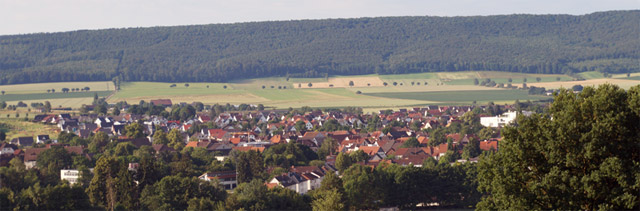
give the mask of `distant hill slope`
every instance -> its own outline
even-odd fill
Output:
[[[125,81],[194,81],[226,81],[235,79],[271,76],[321,77],[326,75],[385,74],[420,72],[475,70],[493,70],[534,73],[559,73],[593,70],[612,72],[640,71],[640,23],[640,10],[601,12],[581,16],[561,15],[511,15],[476,17],[393,17],[288,21],[145,28],[114,29],[21,35],[0,36],[0,84],[61,81],[83,81],[110,80],[118,75]]]

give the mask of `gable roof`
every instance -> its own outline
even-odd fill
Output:
[[[32,145],[34,141],[33,137],[19,137],[11,140],[11,143],[23,146],[30,146]]]
[[[372,156],[378,153],[378,152],[382,152],[382,151],[381,147],[377,146],[361,146],[358,148],[370,156]]]
[[[218,139],[223,139],[223,138],[227,132],[227,131],[220,129],[209,129],[208,132],[210,137]]]

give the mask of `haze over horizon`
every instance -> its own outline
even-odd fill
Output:
[[[640,0],[611,0],[607,1],[589,0],[570,0],[559,2],[548,0],[494,0],[482,1],[478,0],[440,1],[399,0],[392,1],[380,0],[328,0],[320,1],[298,0],[279,0],[269,1],[249,0],[227,1],[209,1],[191,0],[181,1],[155,0],[143,0],[132,2],[124,0],[101,1],[93,0],[61,0],[57,1],[37,0],[30,1],[16,0],[0,1],[0,17],[3,21],[3,27],[0,27],[0,35],[9,35],[48,32],[55,32],[96,29],[165,26],[249,22],[312,19],[345,18],[396,16],[463,16],[521,14],[560,14],[581,15],[595,12],[615,10],[633,10],[640,9]]]

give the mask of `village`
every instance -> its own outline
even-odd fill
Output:
[[[486,105],[480,106],[428,106],[396,110],[383,110],[373,114],[363,114],[356,109],[313,110],[307,107],[305,111],[291,110],[267,110],[225,111],[211,117],[212,112],[204,109],[185,120],[170,120],[161,116],[127,113],[130,107],[111,107],[122,111],[119,115],[77,114],[45,114],[36,116],[32,121],[44,124],[57,125],[60,131],[80,139],[90,139],[98,133],[107,134],[110,143],[129,143],[136,149],[151,148],[154,155],[173,153],[187,148],[202,149],[214,156],[217,161],[225,162],[234,151],[240,152],[255,151],[262,153],[267,149],[281,144],[294,143],[307,147],[317,153],[326,144],[332,149],[322,155],[320,165],[294,166],[265,182],[268,187],[281,186],[302,194],[319,187],[324,175],[330,172],[337,172],[336,161],[337,154],[365,154],[364,158],[355,161],[362,165],[374,167],[383,163],[421,167],[426,160],[432,158],[441,163],[455,163],[477,162],[482,152],[499,151],[500,128],[514,121],[518,114],[531,115],[532,112],[523,111],[517,112],[516,107],[509,105]],[[70,153],[92,159],[92,154],[101,153],[94,150],[90,153],[87,145],[63,143],[57,140],[51,140],[47,134],[33,137],[19,137],[1,145],[1,166],[7,166],[14,157],[20,158],[27,169],[37,167],[38,154],[54,146],[61,146]],[[227,190],[233,190],[237,185],[235,170],[203,172],[198,178],[208,181],[217,180]],[[61,169],[60,179],[75,183],[82,175],[78,169]],[[174,105],[170,100],[164,99],[149,102],[168,108]],[[127,136],[130,125],[135,125],[141,133],[133,137]],[[177,141],[157,140],[160,134],[173,134]],[[129,170],[136,171],[139,163],[129,163]],[[182,103],[181,107],[192,106]],[[248,107],[257,109],[257,105]]]

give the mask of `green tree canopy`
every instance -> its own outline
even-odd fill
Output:
[[[352,165],[352,161],[351,157],[348,154],[344,153],[339,153],[336,158],[335,165],[339,172],[341,172],[341,173]]]
[[[130,138],[140,138],[145,137],[144,131],[144,127],[140,124],[136,122],[133,123],[126,126],[125,127],[125,135]]]
[[[548,209],[573,210],[620,209],[639,209],[640,175],[640,109],[640,86],[636,86],[626,91],[614,85],[605,84],[597,88],[587,87],[579,94],[575,94],[569,90],[561,90],[555,98],[548,114],[519,117],[515,126],[506,127],[503,132],[504,138],[500,144],[500,151],[481,160],[479,170],[479,185],[481,190],[487,193],[478,207],[486,209],[518,209],[525,210]]]
[[[151,210],[164,210],[168,208],[178,210],[185,210],[190,206],[189,201],[194,198],[204,198],[214,202],[219,201],[223,201],[226,197],[226,192],[217,183],[204,181],[194,177],[166,176],[153,185],[149,185],[144,189],[140,200],[144,207]]]

